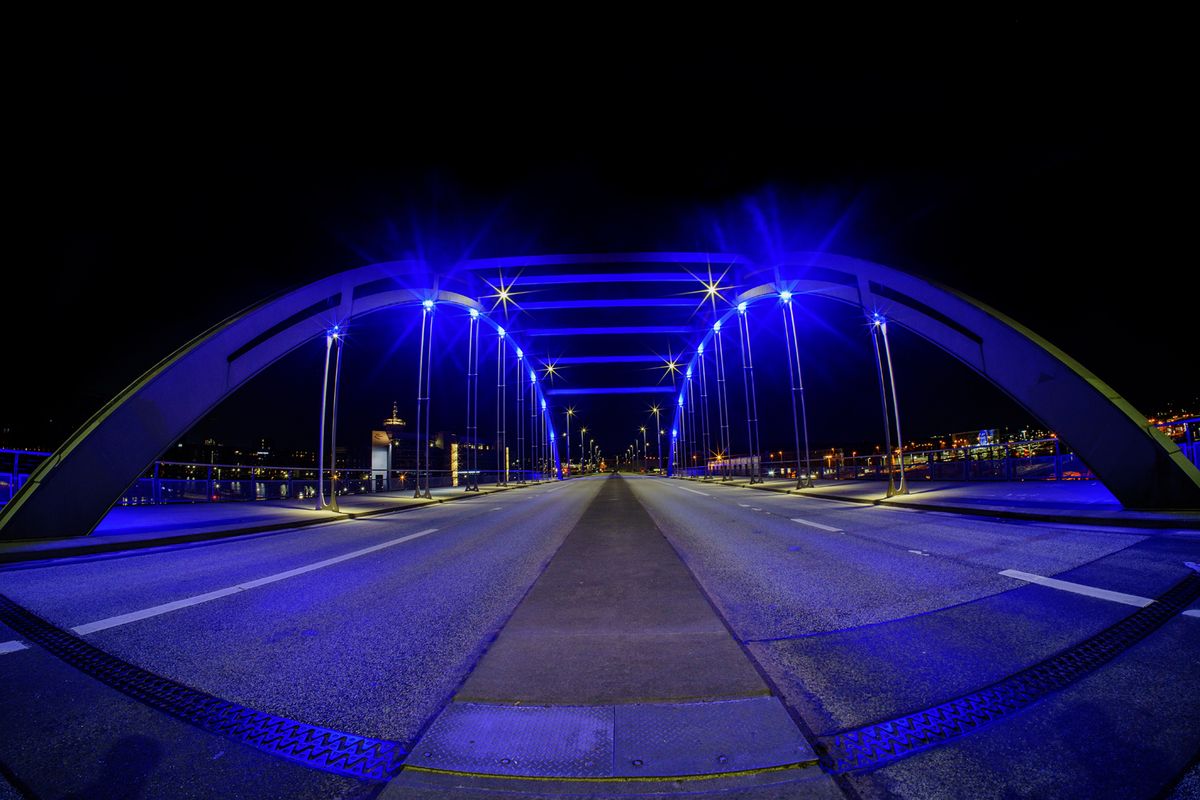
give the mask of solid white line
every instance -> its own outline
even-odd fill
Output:
[[[436,527],[422,531],[332,558],[210,592],[77,626],[71,629],[77,634],[83,635],[152,617],[279,581],[339,563],[406,542],[436,532]]]
[[[749,504],[740,503],[736,504],[740,507],[745,508],[750,508]]]
[[[919,550],[915,550],[909,549],[908,552],[914,554],[922,556],[928,556],[931,554],[923,552]]]
[[[28,649],[29,646],[19,641],[8,641],[6,642],[0,642],[0,655],[19,651],[24,649]]]
[[[1152,603],[1153,599],[1050,578],[1016,570],[1005,570],[998,573],[1005,576],[1061,590],[1139,607],[1145,607]]]
[[[675,488],[677,488],[691,493],[708,497],[711,497],[711,495],[707,493],[685,487],[679,486]]]
[[[1200,618],[1200,609],[1190,609],[1181,613],[1185,616]]]
[[[792,518],[791,521],[819,529],[831,532],[837,532],[842,533],[842,530],[834,527],[828,526],[800,518]]]

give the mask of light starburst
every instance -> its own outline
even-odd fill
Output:
[[[506,320],[509,318],[509,307],[510,303],[517,311],[523,310],[513,297],[526,292],[515,292],[514,288],[520,276],[519,274],[506,282],[504,276],[500,273],[497,283],[493,284],[485,278],[484,282],[492,289],[493,294],[487,295],[480,299],[492,299],[493,303],[490,309],[494,311],[497,306],[501,306]]]

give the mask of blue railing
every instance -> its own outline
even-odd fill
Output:
[[[122,506],[239,501],[278,501],[315,499],[318,486],[318,473],[315,467],[298,467],[157,461],[127,489],[117,503]],[[413,471],[394,470],[390,471],[340,468],[337,472],[337,494],[342,495],[411,490],[415,487]],[[0,450],[0,505],[9,502],[33,471],[50,453],[21,450]],[[468,475],[466,471],[432,470],[429,479],[430,488],[466,487]],[[535,471],[509,469],[506,478],[508,484],[548,480],[550,475]],[[498,483],[496,470],[478,471],[477,482],[482,485]],[[320,473],[326,493],[330,491],[333,470],[325,469]]]
[[[7,449],[0,449],[0,506],[10,501],[20,487],[28,480],[30,475],[51,453],[38,451]]]

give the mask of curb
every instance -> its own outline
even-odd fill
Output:
[[[512,490],[539,484],[525,484],[483,490],[445,498],[436,498],[414,504],[356,512],[340,512],[333,516],[317,519],[272,523],[241,528],[194,532],[137,541],[103,541],[99,539],[54,549],[16,550],[0,553],[0,565],[47,561],[91,555],[135,551],[283,531],[320,525],[352,519],[407,512],[437,504]]]

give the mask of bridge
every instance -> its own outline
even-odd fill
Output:
[[[5,686],[0,772],[18,794],[96,796],[119,784],[145,796],[395,797],[689,794],[746,797],[1155,797],[1191,791],[1200,744],[1200,472],[1190,431],[1181,447],[1085,367],[1016,321],[956,291],[885,266],[825,253],[791,253],[768,265],[738,254],[668,252],[477,259],[445,267],[402,261],[358,267],[263,301],[200,335],[131,384],[53,453],[23,456],[33,469],[12,468],[14,495],[0,510],[0,678]],[[239,479],[259,502],[169,502],[173,480],[205,485],[200,500],[227,499],[211,475],[169,478],[168,450],[207,414],[264,370],[315,341],[322,344],[317,468],[268,479],[252,471]],[[968,482],[970,463],[906,448],[891,338],[902,328],[969,366],[1055,435],[1051,467],[1009,449],[997,481]],[[337,467],[339,376],[363,317],[384,311],[405,317],[414,329],[415,466],[402,486],[384,486]],[[811,448],[804,372],[822,353],[801,346],[806,309],[825,303],[857,308],[877,390],[884,451],[843,472]],[[638,409],[643,426],[598,446],[567,409],[583,401]],[[456,460],[443,472],[432,467],[431,435],[449,394],[462,409]],[[791,459],[763,452],[765,427],[786,431]],[[1086,481],[1063,481],[1061,441]],[[768,345],[785,358],[755,358]]]

